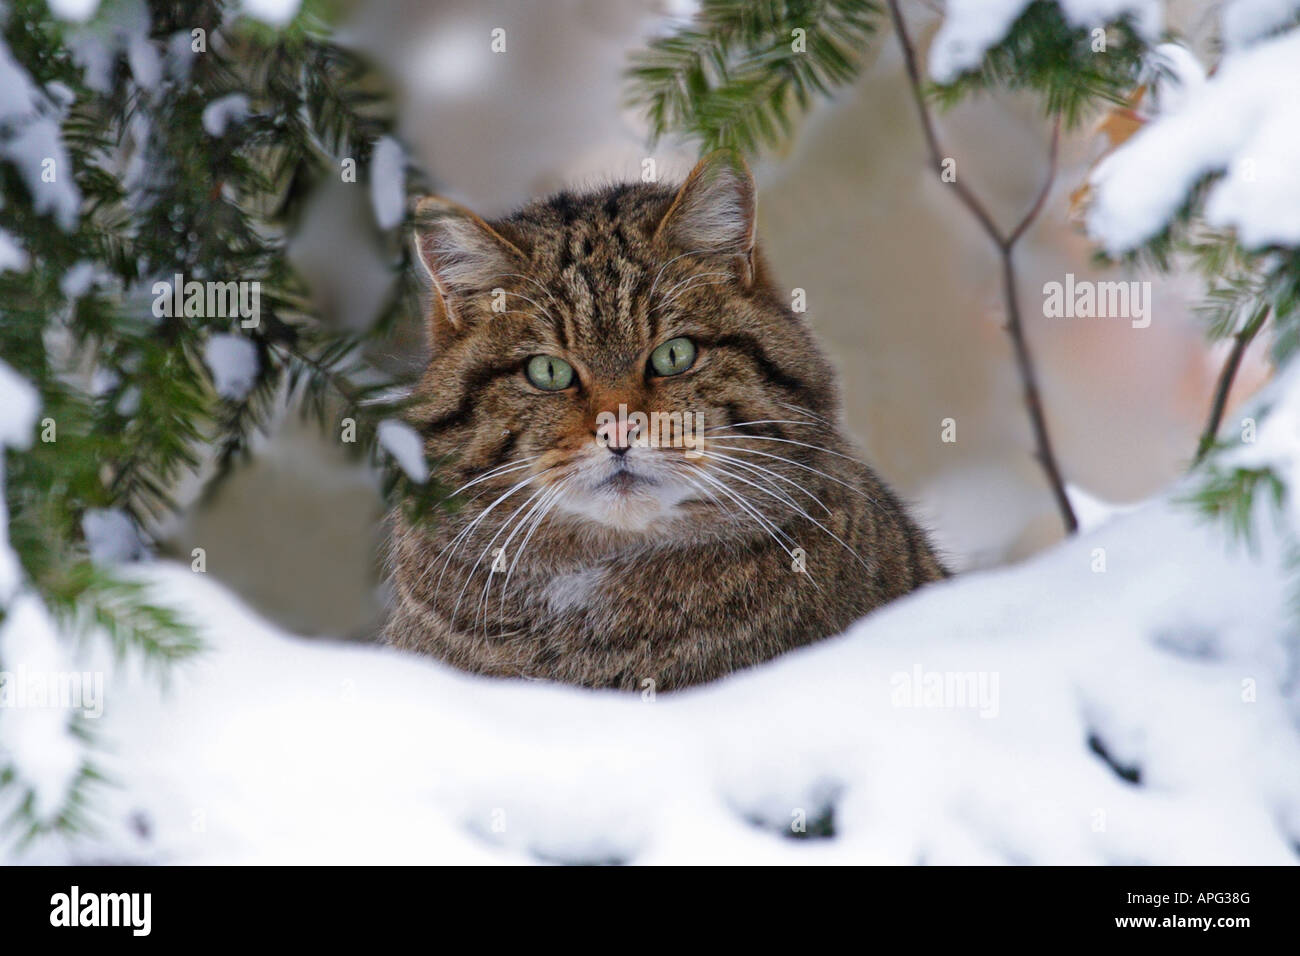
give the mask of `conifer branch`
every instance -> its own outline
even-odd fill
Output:
[[[634,54],[627,76],[632,83],[629,103],[642,109],[649,121],[653,140],[675,130],[698,142],[703,153],[723,146],[745,151],[778,144],[792,135],[795,113],[808,110],[814,94],[823,96],[855,79],[862,68],[865,48],[875,33],[881,10],[875,0],[704,0],[692,23],[651,41],[646,50]]]
[[[20,561],[25,586],[38,595],[65,635],[99,635],[120,655],[137,655],[165,681],[170,665],[199,649],[191,624],[142,586],[89,560],[82,519],[94,509],[122,512],[144,539],[152,521],[174,510],[176,479],[199,468],[207,447],[215,450],[216,472],[202,491],[208,496],[247,452],[254,431],[267,431],[288,394],[326,425],[327,395],[339,394],[357,420],[358,445],[384,468],[386,489],[404,488],[403,477],[375,441],[378,423],[401,414],[401,401],[378,401],[380,393],[402,383],[368,359],[370,347],[402,320],[417,318],[405,222],[375,235],[392,269],[394,290],[374,327],[357,336],[326,323],[287,257],[288,242],[316,185],[348,163],[361,190],[375,142],[394,133],[395,109],[383,78],[364,60],[335,41],[312,3],[281,31],[233,13],[227,0],[143,4],[160,69],[146,84],[114,34],[108,42],[108,82],[92,83],[42,0],[12,0],[0,24],[0,52],[28,77],[45,113],[0,125],[0,142],[58,108],[52,133],[68,152],[55,181],[34,183],[0,150],[0,224],[5,242],[24,252],[23,266],[0,268],[0,357],[35,389],[50,436],[5,456],[6,535]],[[153,282],[180,273],[183,279],[260,286],[260,319],[246,324],[225,309],[159,313]],[[238,337],[253,347],[257,359],[247,391],[221,394],[206,349],[215,334]],[[92,767],[78,777],[65,807],[52,819],[36,820],[30,794],[18,801],[22,827],[31,833],[82,826],[77,794],[97,781]],[[77,214],[55,223],[42,201],[62,188]],[[205,111],[233,94],[244,100],[218,124]],[[0,767],[0,786],[25,787],[21,767]],[[418,169],[401,170],[406,195],[426,190]],[[206,44],[175,56],[177,42],[196,43]]]
[[[1246,350],[1266,322],[1270,308],[1266,302],[1260,304],[1248,323],[1235,334],[1233,344],[1218,377],[1206,423],[1202,432],[1193,464],[1199,466],[1214,446],[1232,388]]]

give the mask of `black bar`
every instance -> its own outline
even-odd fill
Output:
[[[568,931],[587,940],[680,933],[687,923],[708,923],[725,938],[779,925],[824,930],[843,923],[858,941],[880,940],[896,932],[930,943],[951,940],[1131,939],[1148,944],[1202,937],[1227,946],[1257,933],[1294,935],[1297,870],[1286,868],[862,868],[801,869],[780,875],[734,868],[722,875],[689,868],[635,870],[596,874],[587,868],[460,869],[456,872],[427,872],[418,868],[11,867],[0,871],[0,921],[7,943],[56,941],[74,934],[80,940],[257,941],[282,932],[299,944],[316,940],[334,945],[349,936],[410,930],[438,948],[476,926],[483,946],[502,928],[539,934]],[[118,913],[119,926],[52,926],[70,913],[74,885],[83,915]],[[142,894],[131,901],[116,895],[103,907],[101,894]],[[148,894],[148,935],[143,934],[144,894]]]

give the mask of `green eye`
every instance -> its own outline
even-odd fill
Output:
[[[691,367],[696,357],[696,347],[689,338],[679,337],[664,342],[653,351],[650,358],[650,363],[655,373],[661,376],[670,376],[683,373]]]
[[[573,380],[574,371],[571,365],[558,357],[543,355],[531,357],[526,366],[526,374],[531,383],[541,389],[549,391],[558,391],[569,387]]]

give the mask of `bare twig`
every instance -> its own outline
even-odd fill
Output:
[[[1227,401],[1246,349],[1262,327],[1269,312],[1269,305],[1262,304],[1243,328],[1235,334],[1232,348],[1219,375],[1208,417],[1200,439],[1193,466],[1200,464],[1213,446],[1226,409]]]
[[[1047,176],[1032,206],[1011,232],[1006,234],[999,229],[982,203],[960,180],[951,184],[959,199],[997,247],[1002,264],[1003,291],[1007,315],[1007,330],[1012,342],[1019,374],[1024,390],[1024,398],[1036,445],[1036,456],[1045,472],[1067,533],[1073,534],[1079,527],[1052,446],[1044,414],[1031,351],[1023,330],[1013,255],[1014,246],[1041,212],[1055,178],[1059,144],[1060,126],[1058,118],[1053,127]],[[897,0],[887,0],[903,54],[912,95],[920,121],[931,164],[937,173],[942,173],[944,152],[940,146],[924,93],[915,53]]]
[[[1059,116],[1054,122],[1049,146],[1048,171],[1041,188],[1032,206],[1007,238],[1004,247],[1009,251],[1021,237],[1030,225],[1036,220],[1046,201],[1055,178],[1059,153],[1060,121]]]

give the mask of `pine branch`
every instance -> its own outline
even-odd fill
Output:
[[[345,408],[359,420],[360,446],[387,467],[386,488],[406,489],[374,439],[378,422],[402,406],[381,396],[401,384],[368,358],[377,340],[418,313],[404,226],[374,235],[392,264],[395,287],[375,328],[365,335],[345,334],[326,325],[285,253],[314,184],[338,175],[343,158],[356,160],[363,174],[374,141],[394,131],[395,111],[385,82],[369,64],[334,42],[312,3],[280,32],[232,15],[225,0],[148,0],[151,42],[159,46],[197,27],[207,32],[208,48],[173,73],[173,57],[162,57],[163,73],[148,90],[139,85],[122,46],[113,47],[108,89],[91,88],[66,43],[67,28],[38,0],[12,0],[1,28],[5,48],[47,101],[42,110],[63,112],[59,133],[69,161],[58,175],[81,194],[79,218],[70,230],[55,225],[18,166],[0,158],[0,226],[27,254],[27,268],[0,270],[0,355],[36,388],[50,436],[8,456],[4,485],[10,539],[28,582],[68,634],[102,634],[118,655],[139,656],[165,680],[169,665],[198,649],[196,633],[185,620],[142,586],[87,561],[81,521],[89,509],[120,509],[142,530],[175,507],[173,488],[213,448],[217,466],[207,494],[246,456],[254,432],[270,427],[294,377],[310,410],[325,422],[328,393],[346,394]],[[186,279],[260,283],[261,320],[249,329],[229,315],[154,315],[152,283],[179,273]],[[217,395],[204,348],[215,333],[243,335],[259,357],[253,386],[238,400]],[[203,119],[208,104],[233,92],[247,96],[248,112],[211,131]],[[58,821],[34,821],[30,799],[19,812],[34,832],[78,825],[76,788]],[[425,188],[418,171],[406,170],[407,193]],[[0,779],[21,788],[21,768],[7,768]],[[413,493],[433,495],[439,486],[431,481]],[[54,83],[72,96],[46,94]],[[16,130],[0,127],[0,142]]]
[[[97,631],[107,636],[117,658],[123,659],[135,653],[165,681],[170,665],[193,655],[203,647],[196,628],[179,612],[153,600],[147,583],[122,578],[109,569],[88,561],[79,561],[64,570],[59,580],[45,581],[50,610],[72,631],[87,638]]]
[[[631,85],[629,104],[641,108],[649,120],[653,140],[675,131],[699,142],[702,152],[726,146],[745,151],[777,144],[792,133],[795,111],[806,112],[814,94],[824,96],[855,79],[862,67],[864,51],[875,33],[881,8],[872,0],[705,0],[692,23],[651,42],[647,49],[634,55],[628,75]]]
[[[37,807],[37,795],[35,789],[24,780],[18,768],[11,765],[0,768],[0,792],[19,787],[20,792],[9,815],[0,821],[0,835],[15,834],[14,848],[21,853],[43,836],[53,833],[84,835],[94,832],[90,798],[95,788],[107,782],[106,777],[91,760],[82,763],[70,784],[65,798],[55,813],[47,817],[42,816]],[[83,722],[73,724],[70,731],[80,738],[88,751],[92,749],[93,741]]]
[[[1231,532],[1252,547],[1255,543],[1253,520],[1260,490],[1266,493],[1275,512],[1280,512],[1285,502],[1288,491],[1284,480],[1269,467],[1219,469],[1211,462],[1205,480],[1198,490],[1182,500],[1213,520],[1226,522]]]
[[[1233,345],[1218,378],[1207,420],[1202,433],[1193,465],[1199,465],[1214,446],[1235,378],[1246,350],[1264,324],[1269,313],[1269,305],[1265,303],[1259,305],[1255,313],[1247,324],[1236,333]]]
[[[1092,30],[1070,25],[1056,0],[1034,0],[1015,21],[1003,39],[986,52],[977,68],[967,71],[950,83],[935,86],[932,92],[945,110],[975,93],[999,90],[1025,90],[1036,93],[1045,114],[1062,123],[1066,129],[1075,129],[1102,103],[1124,105],[1142,70],[1146,45],[1134,29],[1127,13],[1109,25],[1104,52],[1095,51]]]

